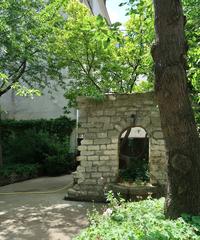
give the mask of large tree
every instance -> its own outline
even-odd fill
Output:
[[[73,101],[77,95],[95,96],[101,96],[105,93],[111,92],[124,93],[131,93],[139,89],[136,83],[140,82],[142,75],[151,80],[142,84],[142,89],[148,89],[154,85],[151,82],[153,78],[152,69],[152,60],[149,51],[151,45],[154,38],[153,25],[152,19],[153,19],[152,5],[151,0],[147,0],[148,9],[145,5],[139,4],[136,10],[140,8],[140,13],[139,11],[132,15],[126,25],[126,31],[121,31],[120,23],[116,23],[110,26],[107,23],[101,16],[94,16],[85,8],[75,0],[70,2],[65,10],[68,14],[67,20],[64,24],[63,29],[57,28],[57,38],[52,44],[52,51],[58,55],[60,60],[60,65],[68,67],[68,76],[72,81],[68,83],[68,88],[65,96]]]
[[[53,85],[62,84],[62,79],[61,68],[55,64],[56,60],[55,54],[50,50],[49,45],[56,37],[53,30],[55,26],[62,28],[63,21],[66,21],[60,9],[67,4],[68,1],[55,0],[51,1],[39,0],[25,0],[21,1],[11,0],[0,0],[0,59],[1,57],[0,66],[0,96],[12,89],[16,90],[17,94],[24,95],[31,94],[40,94],[40,90],[46,87],[52,87]]]
[[[200,143],[192,109],[188,94],[186,68],[186,59],[188,46],[185,38],[184,29],[186,20],[183,14],[182,6],[180,0],[154,0],[155,12],[155,20],[156,42],[152,49],[152,55],[155,62],[155,73],[156,77],[155,84],[155,89],[160,111],[162,127],[167,148],[169,153],[168,166],[168,185],[166,203],[166,215],[172,218],[177,217],[184,213],[199,215],[200,213]]]

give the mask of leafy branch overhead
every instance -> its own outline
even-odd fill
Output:
[[[117,23],[110,26],[107,24],[106,20],[99,16],[94,16],[85,8],[84,8],[75,1],[69,5],[68,12],[68,18],[64,26],[64,30],[58,29],[56,41],[52,45],[52,49],[61,49],[57,53],[60,58],[60,64],[64,66],[68,66],[68,70],[69,78],[74,79],[69,83],[66,95],[67,98],[74,100],[77,95],[96,96],[111,92],[124,93],[130,93],[136,90],[136,83],[146,76],[151,82],[153,78],[152,67],[152,60],[149,51],[151,45],[154,37],[153,26],[153,22],[149,21],[153,16],[153,11],[143,6],[143,13],[132,15],[126,26],[126,32],[120,30],[121,24]],[[145,82],[144,89],[149,89],[153,84]],[[150,7],[152,8],[152,4],[148,1]]]
[[[62,5],[62,1],[54,1],[50,4],[44,3],[47,1],[41,0],[35,0],[31,1],[27,0],[20,1],[10,0],[2,0],[0,3],[0,55],[1,59],[0,66],[0,96],[12,89],[16,90],[17,94],[25,95],[30,94],[40,94],[40,90],[46,87],[51,86],[54,80],[54,85],[58,83],[62,84],[63,81],[60,69],[54,62],[56,61],[55,56],[49,49],[49,43],[55,38],[55,34],[52,30],[52,24],[57,24],[58,26],[59,21],[64,20],[58,10]]]
[[[138,80],[138,76],[147,72],[151,72],[150,56],[144,57],[152,41],[153,36],[146,38],[143,33],[152,32],[145,25],[147,21],[144,16],[150,12],[144,10],[143,16],[134,15],[127,26],[127,33],[123,34],[120,30],[120,24],[116,23],[111,26],[100,16],[93,16],[87,8],[76,0],[69,1],[55,0],[47,4],[44,0],[34,1],[25,0],[23,3],[12,0],[7,1],[3,0],[0,4],[1,13],[0,20],[1,36],[0,34],[1,53],[0,74],[0,96],[12,88],[19,94],[25,95],[29,93],[34,94],[39,94],[41,89],[54,86],[65,83],[64,77],[62,69],[68,68],[68,77],[73,78],[68,87],[67,96],[73,99],[77,95],[96,95],[108,92],[132,92],[134,89],[134,83]],[[131,21],[135,21],[135,27],[134,32],[131,26]]]
[[[49,2],[42,0],[25,1],[5,0],[0,1],[0,54],[1,58],[0,67],[0,96],[9,90],[13,89],[20,95],[35,94],[39,95],[44,88],[52,88],[56,89],[59,85],[66,89],[66,96],[73,103],[77,96],[81,95],[97,97],[109,92],[120,93],[131,93],[137,91],[147,91],[152,89],[154,77],[153,72],[153,63],[150,52],[151,46],[154,40],[153,5],[151,0],[128,0],[121,4],[127,4],[127,13],[130,17],[125,27],[126,30],[121,31],[122,27],[120,23],[116,23],[109,26],[104,18],[97,16],[93,16],[89,10],[77,0],[64,1],[62,0],[53,0]],[[189,53],[189,67],[188,74],[190,83],[189,85],[197,100],[200,87],[200,80],[199,64],[200,54],[199,45],[200,33],[198,28],[199,24],[198,10],[200,6],[196,0],[184,0],[185,13],[188,19],[186,27],[186,33],[190,48]]]

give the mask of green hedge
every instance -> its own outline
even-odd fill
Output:
[[[66,117],[60,117],[60,118],[48,120],[40,119],[42,120],[22,120],[18,121],[12,120],[5,120],[1,121],[2,142],[3,156],[3,168],[0,168],[2,175],[9,174],[14,170],[15,166],[20,166],[16,169],[22,170],[29,175],[29,170],[33,170],[33,174],[35,171],[31,166],[39,166],[40,168],[39,174],[55,176],[68,173],[75,170],[76,165],[75,158],[75,154],[70,152],[70,135],[76,124],[74,120],[71,120]],[[19,172],[19,174],[23,175],[23,172]]]
[[[21,134],[25,131],[29,129],[33,129],[37,132],[41,131],[50,133],[49,134],[49,135],[58,137],[58,139],[62,140],[66,138],[66,136],[70,136],[70,135],[76,124],[76,121],[63,116],[60,117],[55,119],[45,120],[47,119],[31,120],[0,120],[0,123],[2,135],[2,140],[4,140],[8,135],[13,134]]]

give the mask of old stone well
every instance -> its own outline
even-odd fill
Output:
[[[141,187],[136,187],[132,188],[126,187],[120,188],[119,180],[120,164],[120,142],[123,141],[123,137],[127,132],[129,128],[138,130],[138,132],[146,133],[145,137],[148,141],[148,150],[149,185],[145,188],[147,192],[154,191],[154,186],[164,185],[166,181],[166,173],[167,153],[161,128],[159,111],[155,100],[154,93],[139,93],[135,94],[107,95],[103,101],[98,102],[86,97],[80,97],[77,99],[79,112],[79,134],[83,139],[79,147],[80,155],[78,158],[80,164],[74,174],[74,184],[67,192],[66,198],[76,200],[91,200],[100,201],[105,199],[105,191],[110,189],[124,193],[128,196],[132,190],[137,195],[139,195]]]

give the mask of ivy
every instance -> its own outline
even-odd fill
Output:
[[[3,139],[10,135],[23,134],[23,132],[29,129],[33,129],[37,132],[41,131],[50,133],[49,134],[49,135],[53,135],[57,137],[58,139],[62,140],[64,139],[71,134],[76,124],[76,121],[70,119],[65,116],[61,116],[61,117],[55,119],[45,120],[47,119],[31,120],[1,120],[0,123],[2,133],[2,137]]]

